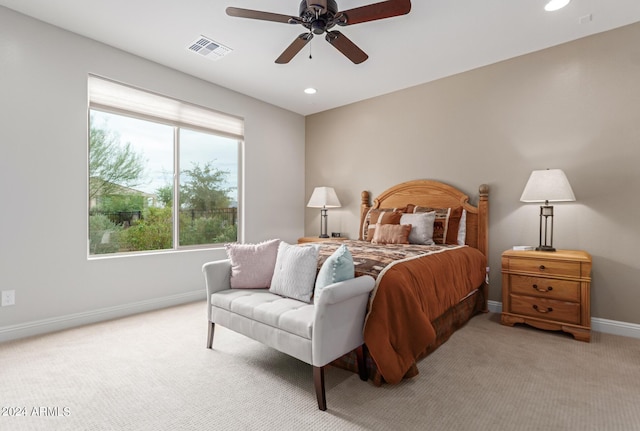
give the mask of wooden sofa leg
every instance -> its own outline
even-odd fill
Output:
[[[215,325],[213,322],[209,322],[208,328],[207,347],[208,349],[212,349],[212,345],[214,333]]]
[[[314,382],[317,399],[319,409],[323,411],[327,410],[326,403],[325,387],[324,376],[324,367],[313,366],[313,370]]]
[[[362,381],[368,381],[368,372],[366,362],[366,346],[361,344],[356,350],[357,363],[359,376]]]

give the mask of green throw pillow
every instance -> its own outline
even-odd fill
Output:
[[[327,259],[323,264],[317,275],[315,286],[315,298],[318,298],[323,288],[334,283],[354,278],[355,274],[354,264],[352,255],[348,248],[343,244],[330,256]]]

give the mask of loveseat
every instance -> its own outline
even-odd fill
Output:
[[[369,296],[374,287],[374,279],[369,276],[361,276],[329,284],[323,287],[321,293],[317,289],[312,300],[308,302],[274,293],[268,288],[232,288],[232,263],[229,258],[204,264],[203,269],[207,292],[208,330],[207,348],[212,349],[215,324],[221,325],[298,359],[313,366],[314,385],[319,409],[326,410],[326,401],[324,381],[324,368],[328,363],[356,349],[360,379],[367,380],[367,373],[362,352],[364,319]]]

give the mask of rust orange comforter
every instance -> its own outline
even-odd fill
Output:
[[[435,340],[436,334],[431,322],[480,287],[484,281],[486,264],[486,258],[478,250],[464,246],[413,246],[391,245],[377,246],[359,241],[347,241],[346,244],[353,256],[357,275],[368,274],[376,277],[376,286],[371,297],[364,327],[364,340],[381,376],[389,383],[398,383],[414,366],[416,361]],[[324,243],[321,247],[321,262],[337,248],[338,243]]]

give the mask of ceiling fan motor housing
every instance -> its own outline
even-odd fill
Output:
[[[333,0],[303,0],[300,5],[300,15],[301,17],[305,10],[316,11],[320,14],[323,14],[330,10],[333,14],[337,13],[338,9],[336,2]]]
[[[314,33],[318,35],[323,33],[336,24],[333,21],[334,17],[338,11],[338,7],[335,0],[328,0],[324,1],[314,0],[302,0],[300,4],[299,14],[304,26]]]

